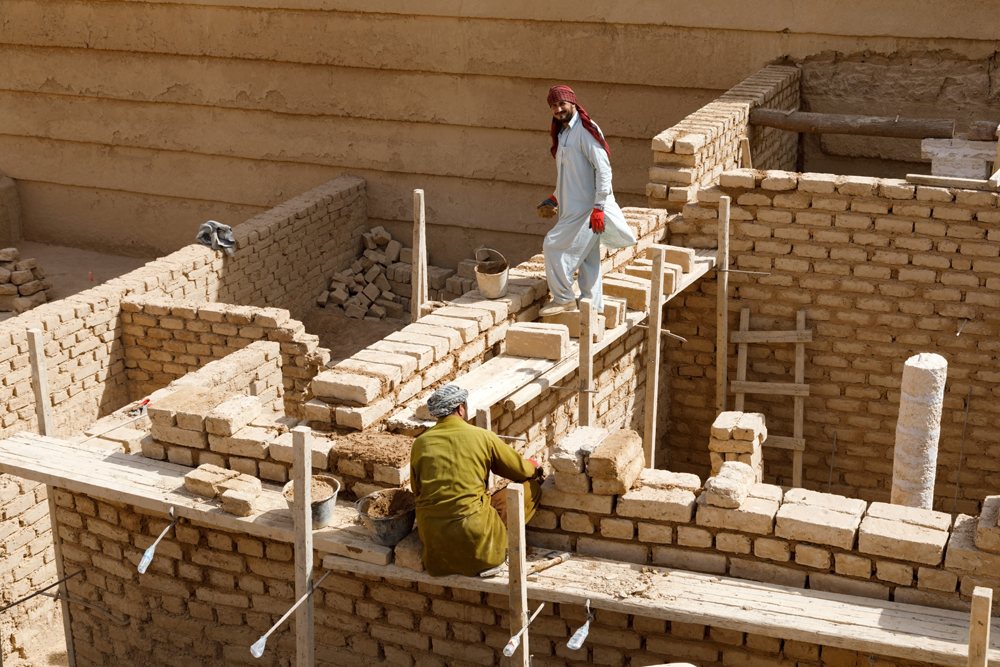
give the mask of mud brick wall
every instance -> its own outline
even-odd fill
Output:
[[[305,415],[308,420],[359,430],[379,427],[401,406],[412,412],[434,390],[502,352],[505,333],[512,322],[534,321],[547,296],[543,255],[539,254],[511,269],[507,296],[499,299],[485,299],[475,290],[347,359],[334,364],[314,379],[311,388],[314,398],[305,404]],[[636,234],[638,245],[616,250],[602,249],[602,270],[610,272],[642,254],[651,244],[662,240],[666,230],[668,216],[665,212],[647,209],[625,209],[626,220]]]
[[[329,359],[329,351],[318,346],[318,336],[306,333],[302,323],[291,319],[287,310],[281,309],[145,297],[126,299],[121,306],[122,341],[131,399],[137,400],[216,360],[222,359],[256,341],[272,341],[280,344],[282,385],[277,392],[278,397],[283,396],[286,415],[298,417],[302,414],[302,403],[309,398],[309,382]]]
[[[45,485],[4,475],[0,479],[0,606],[5,606],[52,582],[56,573],[48,516],[49,508]],[[26,638],[30,637],[38,624],[51,618],[56,610],[57,602],[43,597],[37,597],[4,612],[0,620],[0,651],[3,659],[9,659],[13,651],[24,647]]]
[[[997,193],[917,186],[890,179],[740,170],[723,175],[713,199],[727,193],[732,198],[731,261],[734,268],[764,272],[770,275],[730,274],[730,332],[738,328],[740,307],[751,308],[750,330],[794,329],[796,312],[804,307],[814,340],[806,346],[805,378],[812,388],[805,402],[805,486],[825,491],[833,464],[833,491],[872,500],[888,500],[891,482],[893,449],[902,367],[907,358],[921,352],[939,353],[950,363],[939,447],[935,508],[951,512],[960,455],[966,398],[972,392],[957,510],[973,514],[998,482],[995,447],[1000,429],[993,405],[999,370],[996,309],[1000,304],[1000,238],[994,228],[1000,220]],[[672,469],[708,473],[707,437],[714,414],[714,362],[716,281],[706,279],[671,302],[668,316],[670,330],[699,342],[670,351],[665,367],[671,375],[671,430],[664,442]],[[792,382],[794,347],[749,345],[748,380]],[[791,436],[792,402],[789,397],[748,396],[746,410],[765,413],[769,433]],[[683,217],[703,239],[716,238],[717,204],[705,201],[685,209]],[[766,478],[787,485],[791,479],[790,455],[765,448]],[[730,378],[735,377],[736,349],[729,345]],[[834,433],[839,444],[833,456]]]
[[[615,560],[672,567],[783,585],[951,609],[967,610],[976,585],[1000,589],[1000,580],[990,575],[1000,563],[997,521],[1000,496],[992,496],[981,516],[959,515],[953,524],[949,514],[877,503],[830,494],[758,484],[751,487],[747,499],[731,510],[712,506],[695,475],[646,470],[634,489],[623,495],[572,494],[557,490],[552,479],[543,484],[542,507],[529,523],[529,542],[536,546],[575,552]]]
[[[801,103],[800,92],[801,72],[798,68],[770,65],[744,80],[714,101],[686,117],[679,123],[660,133],[652,140],[653,160],[646,191],[650,206],[678,210],[687,203],[697,201],[698,189],[717,183],[721,172],[741,166],[740,142],[742,138],[749,138],[752,160],[755,167],[766,169],[795,169],[798,151],[798,134],[773,128],[749,126],[749,112],[755,108],[798,110]]]
[[[71,606],[74,649],[81,667],[108,667],[139,662],[150,667],[184,664],[218,666],[238,664],[283,665],[293,661],[295,641],[291,623],[272,633],[262,659],[251,658],[249,648],[294,602],[294,566],[292,545],[216,530],[209,525],[183,522],[161,542],[148,572],[139,576],[135,569],[143,551],[168,524],[169,517],[61,490],[56,495],[59,536],[66,569],[84,568],[87,574],[69,582],[70,594],[84,598],[130,624],[124,628],[84,607]],[[502,649],[509,639],[509,600],[506,596],[401,579],[334,572],[315,592],[315,634],[317,664],[351,667],[379,663],[432,667],[503,664]],[[578,652],[566,649],[567,638],[587,617],[581,605],[547,603],[531,629],[531,650],[537,667],[563,667],[582,663],[641,667],[675,661],[692,661],[705,665],[757,665],[797,663],[814,667],[852,667],[869,656],[845,650],[703,626],[597,610],[586,644]],[[909,665],[890,658],[879,664]],[[543,600],[530,599],[529,606],[534,610]]]

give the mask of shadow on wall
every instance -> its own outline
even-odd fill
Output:
[[[14,181],[0,173],[0,247],[10,247],[15,245],[22,239],[21,228],[21,208],[16,185]]]

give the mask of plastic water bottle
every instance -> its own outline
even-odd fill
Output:
[[[575,632],[567,643],[567,647],[572,650],[577,650],[582,647],[589,633],[589,628],[590,620],[588,619],[583,626],[582,626]]]
[[[141,575],[145,573],[153,558],[155,553],[155,547],[150,547],[145,551],[141,560],[138,566],[138,571]]]
[[[264,651],[266,643],[267,637],[263,636],[249,648],[252,655],[256,658],[260,658]]]
[[[506,657],[511,657],[514,653],[520,644],[521,638],[520,640],[520,636],[513,637],[508,643],[503,650],[503,655]]]

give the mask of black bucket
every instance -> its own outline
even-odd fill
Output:
[[[355,508],[359,515],[362,523],[367,527],[376,543],[383,546],[391,547],[396,545],[411,532],[415,521],[415,509],[390,517],[375,517],[367,514],[366,510],[371,502],[387,495],[393,495],[403,493],[412,495],[411,491],[404,489],[388,489],[375,492],[356,501]]]

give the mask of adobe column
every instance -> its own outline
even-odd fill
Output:
[[[891,503],[917,508],[932,509],[944,392],[947,375],[947,362],[940,354],[922,353],[912,357],[905,362],[902,378],[899,413],[896,430],[891,498]]]

